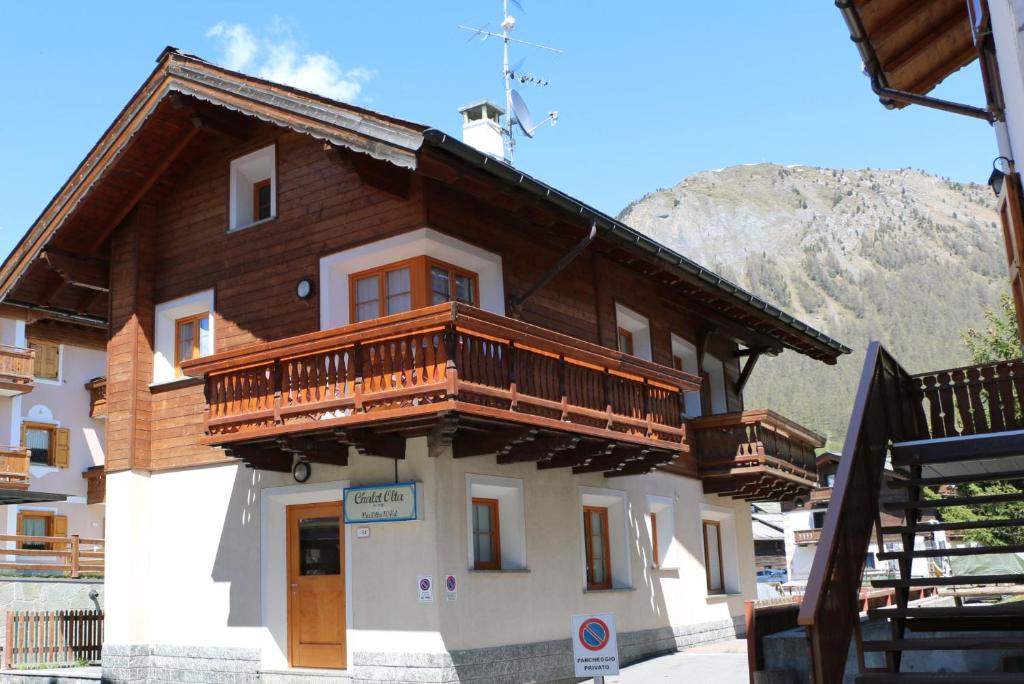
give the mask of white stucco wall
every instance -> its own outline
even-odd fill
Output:
[[[991,15],[994,41],[1006,110],[1005,134],[1000,135],[997,123],[997,139],[1000,145],[999,154],[1014,160],[1019,171],[1024,165],[1024,37],[1018,27],[1024,22],[1024,0],[990,0],[988,4]]]
[[[408,442],[407,458],[399,463],[398,479],[423,482],[423,520],[371,525],[369,539],[346,534],[349,605],[348,646],[351,651],[431,652],[567,638],[570,615],[590,611],[615,612],[620,632],[704,623],[742,614],[742,600],[756,596],[749,508],[745,503],[703,495],[700,481],[664,474],[607,479],[600,474],[575,476],[567,469],[538,471],[533,464],[497,465],[494,456],[454,460],[450,455],[428,458],[424,437]],[[342,486],[394,482],[394,461],[352,454],[348,468],[314,464],[310,482],[298,487],[289,474],[256,471],[229,465],[155,474],[115,473],[108,478],[109,505],[107,598],[108,642],[119,644],[196,644],[261,647],[265,668],[287,666],[282,523],[284,496],[311,491],[314,500],[338,499]],[[527,570],[516,572],[469,571],[466,474],[492,475],[523,480]],[[628,513],[625,530],[632,587],[622,591],[584,592],[579,496],[581,486],[623,491]],[[702,505],[729,519],[733,531],[725,559],[735,574],[736,594],[708,597],[704,573],[701,523]],[[672,502],[674,537],[665,569],[652,569],[646,498],[652,494]],[[433,574],[436,588],[434,603],[417,603],[416,580],[420,574]],[[459,600],[447,602],[441,584],[446,573],[458,575]]]

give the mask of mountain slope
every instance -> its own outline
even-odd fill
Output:
[[[748,407],[769,406],[827,435],[834,448],[843,439],[867,342],[880,339],[911,373],[969,363],[960,335],[967,327],[982,325],[984,309],[994,307],[1005,287],[1006,270],[993,195],[987,186],[953,182],[913,170],[839,170],[759,164],[698,173],[671,188],[659,190],[629,205],[619,216],[624,222],[709,267],[854,348],[854,352],[832,368],[790,352],[760,361],[745,392]]]

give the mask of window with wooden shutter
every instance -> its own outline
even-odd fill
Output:
[[[21,429],[21,445],[28,448],[30,453],[30,463],[36,465],[46,465],[64,468],[69,466],[70,431],[66,428],[58,428],[53,425],[41,423],[23,422]]]
[[[43,537],[50,536],[53,525],[54,514],[50,512],[25,510],[17,513],[17,529],[19,535],[30,537]],[[48,544],[43,541],[31,541],[23,540],[18,543],[18,548],[41,550],[48,548]],[[66,530],[66,518],[65,520],[65,532]]]
[[[30,349],[35,350],[34,367],[34,376],[38,378],[47,379],[58,379],[60,367],[60,345],[56,343],[39,340],[30,340],[27,342]]]
[[[51,527],[49,536],[56,537],[68,537],[68,520],[67,516],[59,515],[53,515],[51,522]],[[49,548],[56,550],[62,550],[67,548],[66,543],[56,542],[49,544]]]
[[[1011,289],[1018,322],[1018,335],[1020,340],[1024,340],[1024,282],[1021,271],[1024,260],[1024,211],[1022,211],[1021,184],[1019,173],[1009,173],[1004,180],[1003,189],[997,205],[1002,225],[1007,258]]]

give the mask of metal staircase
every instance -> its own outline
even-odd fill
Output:
[[[954,522],[936,521],[932,515],[953,506],[1024,501],[1024,492],[971,496],[956,492],[966,484],[1002,480],[1024,481],[1024,362],[1011,361],[911,376],[876,342],[869,349],[823,532],[800,614],[800,623],[806,626],[811,646],[813,680],[819,684],[843,682],[851,640],[856,645],[857,682],[1024,682],[1024,601],[1005,601],[1008,586],[1024,585],[1024,573],[912,578],[912,561],[993,554],[1024,553],[1024,545],[923,548],[914,544],[921,534],[1021,526],[1024,518]],[[878,543],[877,559],[896,561],[897,577],[872,581],[872,587],[893,589],[893,605],[868,610],[867,619],[874,622],[869,639],[857,604],[866,553],[873,537]],[[954,596],[911,603],[910,589],[928,586],[971,588],[964,593],[989,596],[986,603],[971,603]],[[941,487],[949,494],[937,499],[924,495]],[[899,549],[883,548],[883,542],[897,540]],[[986,657],[965,656],[963,652],[986,651]],[[888,467],[901,476],[884,477]],[[953,663],[961,671],[949,672]]]

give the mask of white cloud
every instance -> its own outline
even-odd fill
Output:
[[[301,52],[289,31],[277,20],[271,32],[281,39],[258,38],[247,25],[221,22],[207,30],[206,37],[217,40],[221,44],[222,53],[216,61],[229,69],[251,73],[265,79],[289,85],[334,99],[352,102],[359,99],[364,85],[376,75],[374,71],[361,66],[345,70],[331,57],[323,53]]]

